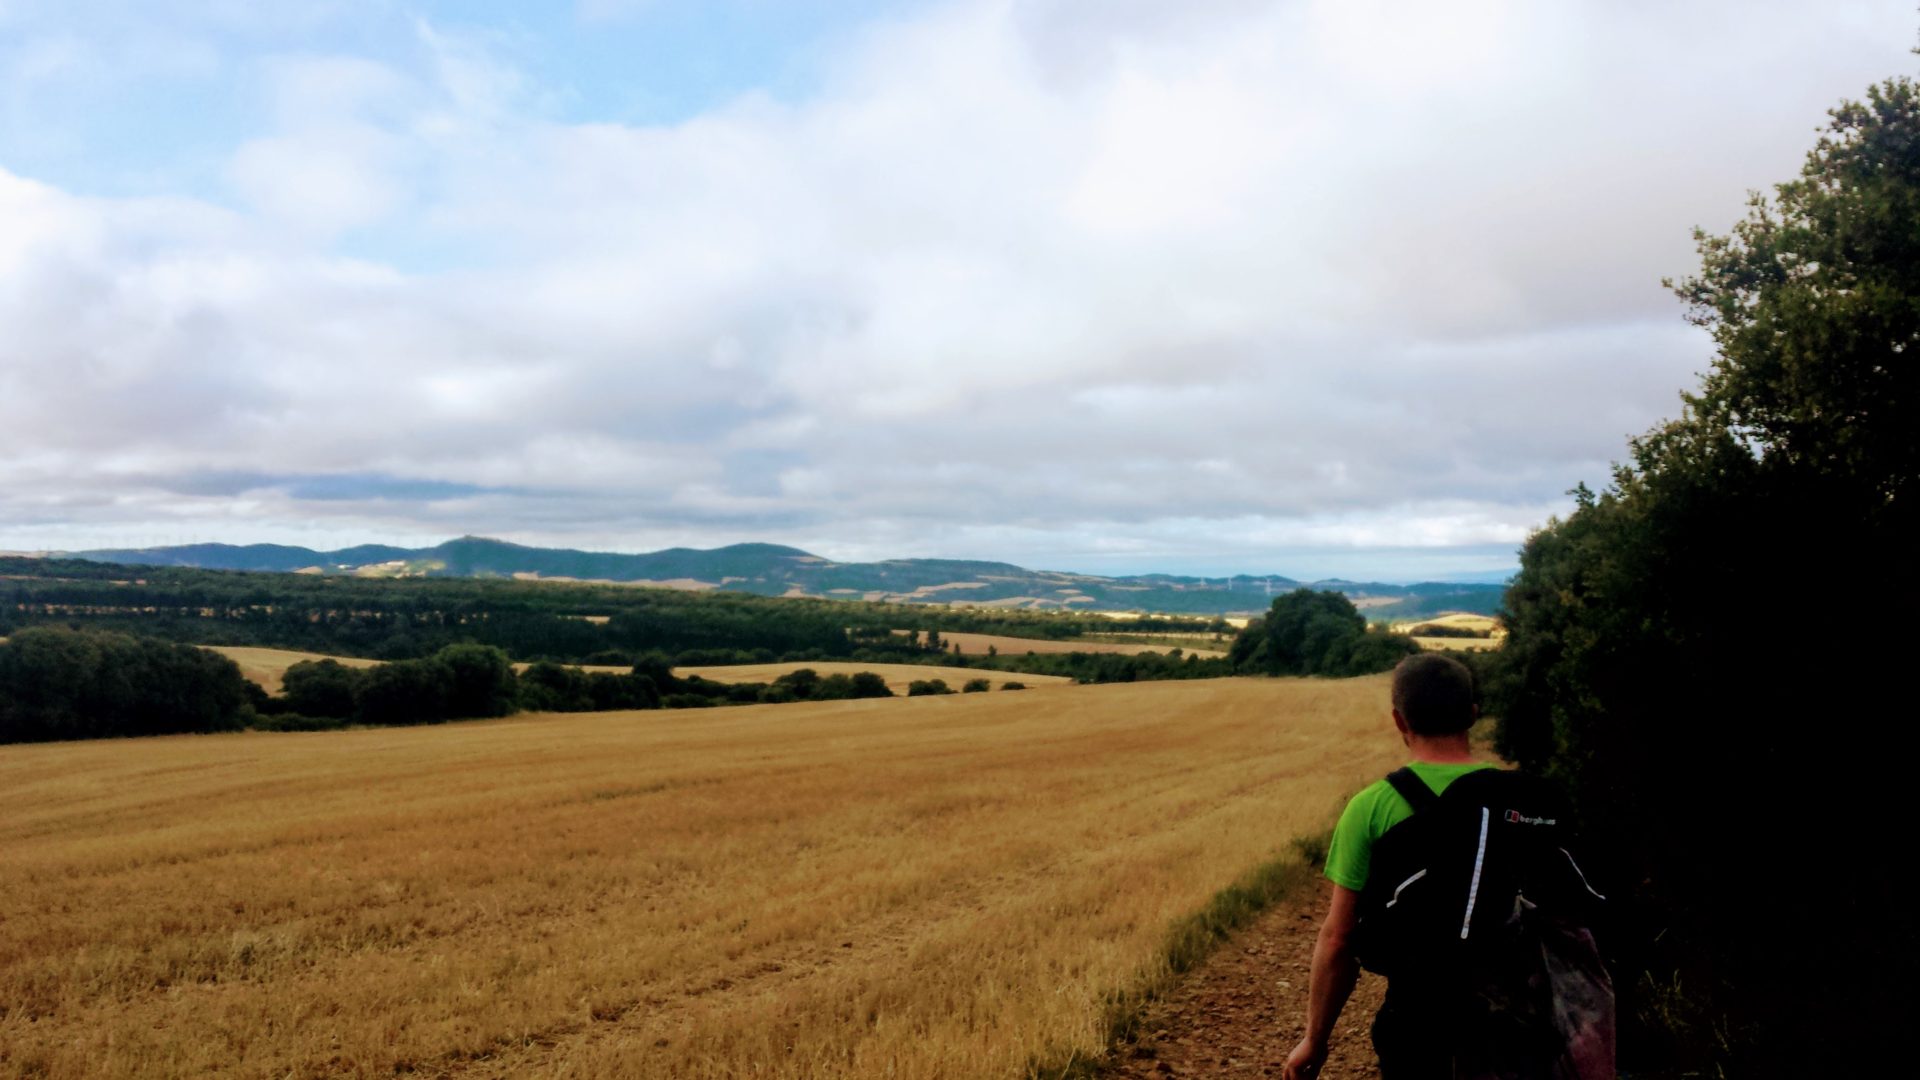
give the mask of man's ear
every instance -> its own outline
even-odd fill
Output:
[[[1401,711],[1396,708],[1391,710],[1391,714],[1397,729],[1403,736],[1410,735],[1410,729]]]

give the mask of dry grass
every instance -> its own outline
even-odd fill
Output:
[[[1434,625],[1448,626],[1477,632],[1504,633],[1504,628],[1498,619],[1492,616],[1474,613],[1455,612],[1424,619],[1412,620],[1395,623],[1393,629],[1400,633],[1415,627]]]
[[[1492,635],[1480,638],[1416,635],[1412,638],[1422,649],[1433,650],[1486,651],[1500,648],[1504,643],[1506,631],[1497,618],[1482,614],[1457,612],[1439,615],[1431,618],[1398,622],[1391,625],[1393,632],[1404,633],[1425,626],[1448,626]]]
[[[1029,651],[1042,654],[1071,652],[1133,654],[1150,651],[1164,652],[1175,646],[1165,644],[1132,642],[1128,643],[1079,639],[1037,639],[963,632],[941,632],[941,639],[950,647],[957,642],[963,655],[985,655],[991,645],[1002,655],[1023,655]],[[1223,650],[1185,649],[1188,653],[1215,657],[1227,655]]]
[[[905,694],[911,682],[918,680],[943,679],[957,692],[966,681],[977,678],[988,678],[996,691],[1010,681],[1019,682],[1030,688],[1054,685],[1072,685],[1075,680],[1064,676],[1042,675],[931,665],[822,661],[763,664],[706,666],[675,668],[675,674],[684,677],[695,675],[722,683],[770,683],[781,676],[799,669],[811,669],[822,675],[870,672],[881,676],[896,694]]]
[[[810,667],[822,675],[870,671],[880,675],[896,693],[904,694],[912,680],[942,678],[957,691],[968,678],[989,677],[997,691],[1008,681],[1019,681],[1029,687],[1070,684],[1074,681],[1068,677],[985,671],[944,666],[823,661],[743,665],[722,665],[674,669],[678,676],[696,675],[722,683],[769,682],[788,672]],[[380,661],[272,648],[217,646],[204,647],[233,659],[240,665],[243,675],[273,694],[281,692],[284,672],[297,662],[332,659],[351,667],[376,667]],[[600,665],[570,665],[586,672],[625,674],[632,668],[624,666]],[[514,664],[515,671],[524,671],[531,665],[523,662]]]
[[[262,647],[220,646],[203,646],[211,651],[227,656],[239,665],[243,676],[260,685],[271,694],[278,694],[282,689],[282,679],[287,669],[299,662],[333,659],[346,666],[363,668],[377,666],[379,661],[365,659]]]
[[[625,675],[633,670],[631,665],[599,665],[563,663],[559,666],[568,667],[590,674],[598,673],[605,674]],[[523,673],[534,665],[529,662],[515,662],[510,665],[516,673]]]
[[[1504,637],[1486,638],[1467,638],[1436,636],[1414,636],[1412,640],[1424,650],[1486,651],[1500,648],[1504,641]]]
[[[176,1077],[419,1073],[433,1076],[964,1077],[1017,1075],[1030,1060],[1101,1049],[1109,995],[1156,974],[1171,927],[1244,871],[1326,824],[1342,796],[1399,761],[1380,678],[1347,681],[1231,680],[1038,689],[1023,693],[660,712],[527,717],[433,728],[229,735],[0,747],[0,1075]]]
[[[1086,634],[1075,640],[1082,642],[1095,642],[1144,646],[1161,651],[1176,648],[1203,656],[1224,656],[1231,647],[1234,636],[1200,633],[1155,633],[1116,631],[1113,632]]]

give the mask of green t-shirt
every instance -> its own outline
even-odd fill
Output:
[[[1372,846],[1389,828],[1413,815],[1413,807],[1383,778],[1366,788],[1352,798],[1341,815],[1330,840],[1324,863],[1324,876],[1338,885],[1357,891],[1364,889],[1368,879]],[[1467,773],[1495,766],[1482,762],[1438,764],[1412,761],[1408,766],[1437,794],[1443,793],[1453,780]]]

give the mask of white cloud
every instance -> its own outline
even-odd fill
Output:
[[[177,198],[86,199],[0,171],[0,547],[189,524],[215,535],[382,540],[464,530],[623,548],[764,538],[818,545],[837,557],[922,554],[1196,565],[1221,552],[1284,573],[1287,551],[1473,551],[1514,544],[1676,402],[1707,350],[1656,282],[1690,265],[1689,226],[1731,223],[1745,190],[1790,176],[1826,106],[1904,69],[1909,9],[1710,6],[1673,11],[1602,5],[1213,2],[1181,8],[980,0],[885,24],[846,47],[817,96],[789,104],[750,95],[673,126],[557,123],[488,39],[420,24],[411,59],[277,54],[254,64],[268,125],[233,147],[227,174],[243,210]],[[323,474],[457,485],[437,495],[304,498],[296,478]],[[245,473],[244,495],[212,494],[205,478]]]

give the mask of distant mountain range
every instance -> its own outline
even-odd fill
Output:
[[[674,548],[640,555],[531,547],[471,536],[422,549],[367,545],[326,552],[296,546],[204,544],[136,549],[101,549],[64,554],[94,561],[124,564],[383,577],[448,576],[603,582],[776,595],[1039,609],[1148,611],[1175,614],[1243,614],[1265,610],[1274,595],[1303,586],[1344,592],[1371,617],[1412,618],[1444,611],[1492,612],[1498,605],[1504,586],[1485,583],[1427,583],[1400,585],[1332,580],[1305,583],[1280,575],[1209,578],[1159,574],[1115,577],[1033,570],[998,562],[933,559],[901,559],[867,563],[838,563],[792,547],[748,542],[709,550]]]

